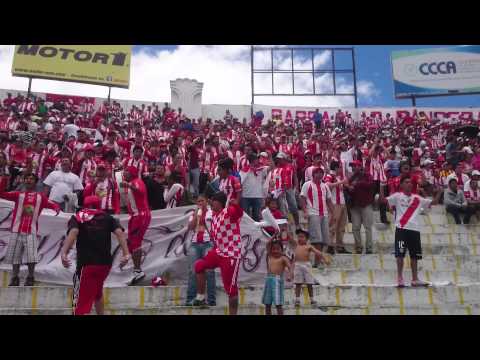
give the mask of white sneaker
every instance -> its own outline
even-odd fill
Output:
[[[145,278],[146,274],[142,271],[134,271],[133,274],[134,276],[129,285],[131,286],[136,284],[144,278]]]

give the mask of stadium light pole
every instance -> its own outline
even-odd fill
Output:
[[[251,46],[251,88],[252,92],[251,103],[251,119],[253,116],[254,96],[254,55],[254,48],[252,44]]]
[[[31,93],[31,89],[32,79],[30,76],[29,79],[27,94],[27,98],[29,98]]]

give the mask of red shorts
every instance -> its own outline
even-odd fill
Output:
[[[80,272],[77,271],[74,276],[73,307],[74,315],[84,315],[90,313],[93,303],[101,299],[103,295],[103,284],[109,273],[111,268],[111,265],[84,265]]]
[[[130,253],[132,253],[136,250],[141,247],[144,236],[150,224],[151,220],[151,215],[140,215],[136,216],[131,216],[128,225],[128,248]]]
[[[238,294],[238,283],[237,285],[238,272],[234,274],[236,265],[239,260],[234,258],[224,257],[218,255],[214,248],[207,253],[205,257],[196,261],[194,266],[196,273],[204,272],[205,270],[214,269],[218,267],[220,268],[221,275],[225,291],[229,297],[236,297]]]

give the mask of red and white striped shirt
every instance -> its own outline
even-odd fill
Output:
[[[173,184],[171,188],[164,192],[164,200],[166,204],[166,208],[168,209],[177,207],[180,202],[182,199],[184,192],[184,188],[181,184],[175,183],[177,184]]]
[[[238,193],[242,191],[241,183],[239,179],[232,175],[229,175],[228,177],[224,179],[220,179],[219,186],[219,190],[223,192],[227,195],[227,207],[228,205],[228,201],[233,198],[236,198]]]
[[[338,185],[330,189],[332,196],[332,200],[333,204],[338,205],[345,205],[344,189],[343,185]],[[343,178],[334,174],[329,174],[325,176],[324,181],[327,183],[335,183],[343,180]]]
[[[138,175],[142,177],[148,175],[148,169],[147,165],[143,159],[138,159],[138,160],[132,157],[131,158],[125,159],[123,163],[123,167],[125,168],[128,166],[132,166],[138,169]]]
[[[93,181],[95,174],[97,166],[97,162],[91,159],[84,159],[82,163],[80,172],[79,176],[82,183],[84,185],[88,182]]]
[[[57,204],[49,200],[44,194],[36,192],[19,192],[15,191],[15,192],[0,193],[1,198],[15,202],[13,213],[11,228],[11,232],[15,233],[30,234],[37,234],[38,230],[38,219],[43,209],[48,208],[56,211],[60,208]]]
[[[218,256],[236,259],[240,258],[241,254],[241,244],[240,221],[243,215],[243,211],[241,207],[237,205],[227,205],[227,207],[221,211],[213,214],[212,225],[212,234],[215,244],[215,250]]]
[[[204,151],[199,162],[201,171],[204,173],[212,173],[215,171],[216,165],[217,155],[216,150],[212,149],[212,150],[213,151],[209,152]]]
[[[464,192],[465,199],[470,200],[479,201],[480,199],[480,188],[477,187],[477,189],[473,190],[470,186],[467,191],[466,189]]]
[[[44,167],[45,161],[48,157],[48,155],[46,151],[42,151],[39,155],[39,153],[33,153],[31,157],[32,157],[33,172],[39,179],[43,179]]]
[[[120,195],[118,186],[116,182],[109,178],[102,181],[92,182],[86,185],[83,194],[84,198],[88,196],[95,195],[101,199],[101,210],[112,210],[116,214],[120,213]]]
[[[306,199],[307,211],[309,216],[328,216],[328,211],[327,200],[331,200],[332,196],[331,193],[326,184],[322,183],[315,183],[312,181],[308,181],[302,186],[301,195],[303,197]]]
[[[370,162],[369,173],[373,180],[375,181],[379,181],[383,184],[387,184],[387,178],[385,173],[384,168],[383,162],[379,154],[375,158],[373,157],[370,158]]]

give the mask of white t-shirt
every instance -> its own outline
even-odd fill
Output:
[[[387,198],[388,203],[391,207],[395,207],[395,223],[397,228],[416,231],[420,231],[418,220],[421,209],[429,207],[431,204],[432,200],[426,199],[418,195],[414,194],[409,195],[409,196],[402,192],[397,192]]]
[[[264,168],[257,171],[257,175],[256,177],[252,171],[246,172],[240,171],[241,182],[242,188],[242,198],[264,198],[264,186],[266,179],[268,171],[267,167]]]
[[[71,193],[75,191],[83,190],[83,186],[79,177],[75,174],[71,172],[67,173],[60,170],[51,172],[44,181],[44,184],[50,186],[51,188],[49,199],[58,203],[63,203],[64,201],[63,196]]]

